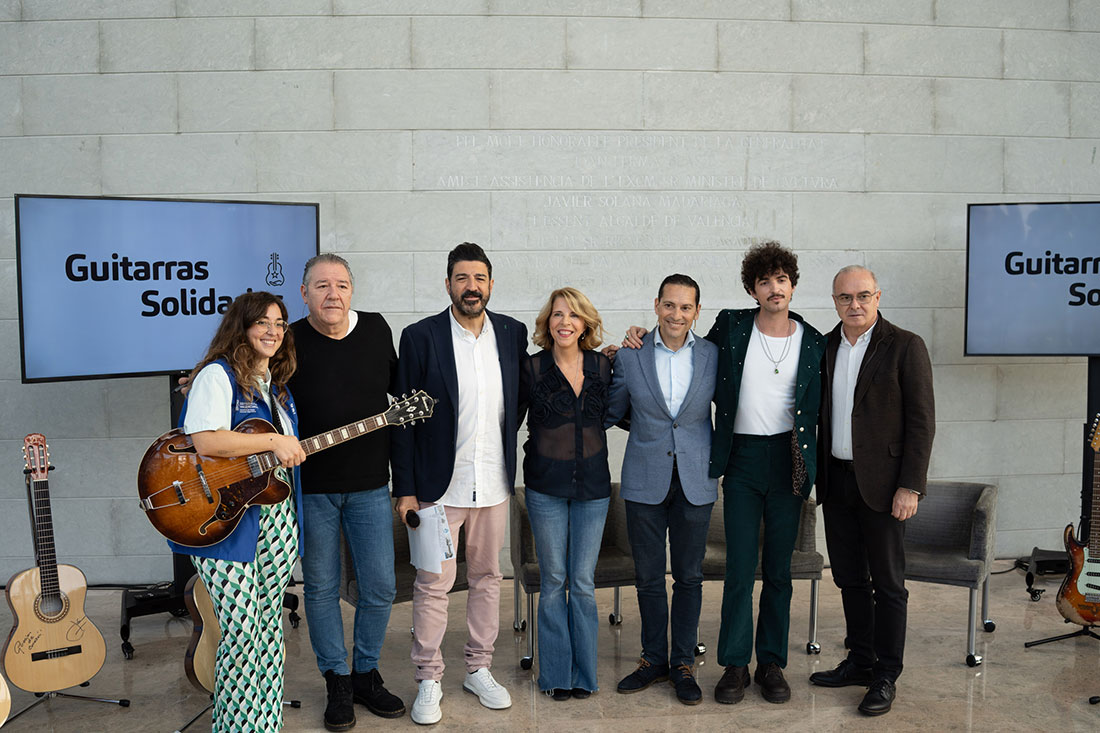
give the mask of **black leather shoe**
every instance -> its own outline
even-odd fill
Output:
[[[896,688],[893,682],[885,678],[879,678],[874,680],[857,709],[862,713],[869,716],[878,716],[889,712],[896,695]]]
[[[339,675],[333,670],[329,670],[324,673],[327,691],[327,704],[324,714],[324,720],[325,728],[330,731],[344,731],[354,727],[356,722],[353,705],[352,681],[349,675]]]
[[[544,694],[556,701],[564,701],[571,698],[571,690],[563,688],[552,688],[554,689],[544,691]]]
[[[761,686],[762,695],[769,703],[787,703],[790,699],[791,693],[790,688],[784,677],[781,667],[776,663],[772,662],[766,664],[758,665],[754,675],[754,681]]]
[[[809,680],[812,684],[827,687],[868,686],[874,681],[871,668],[859,667],[846,659],[841,661],[835,669],[812,673]]]
[[[667,664],[654,665],[642,657],[636,670],[621,680],[617,687],[619,693],[634,693],[645,689],[655,682],[667,681],[669,677],[669,669]]]
[[[692,666],[682,664],[670,670],[670,681],[675,689],[677,700],[686,705],[696,705],[700,703],[702,698],[702,692],[695,678]]]
[[[583,688],[572,688],[571,693],[572,697],[576,699],[586,699],[590,697],[592,692]]]
[[[734,704],[743,700],[745,688],[751,683],[747,666],[730,666],[726,667],[723,675],[715,687],[714,695],[717,702],[724,704]]]
[[[354,694],[354,702],[365,706],[371,713],[384,718],[397,718],[405,714],[406,710],[404,703],[384,687],[384,682],[376,668],[364,673],[353,672],[352,679]]]

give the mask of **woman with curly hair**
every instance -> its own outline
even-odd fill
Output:
[[[297,435],[297,412],[285,384],[296,368],[293,337],[288,328],[286,308],[280,299],[268,292],[248,292],[236,298],[228,308],[205,355],[191,374],[190,387],[180,422],[200,456],[232,457],[272,451],[279,462],[278,477],[294,488],[289,497],[278,504],[249,506],[233,533],[209,547],[188,547],[169,542],[173,550],[190,556],[213,602],[222,636],[215,664],[213,731],[278,731],[282,726],[284,650],[282,627],[282,597],[300,550],[301,495],[296,467],[306,458]],[[237,432],[232,429],[248,418],[265,418],[277,432]]]
[[[603,340],[602,319],[587,297],[574,288],[555,289],[537,317],[533,340],[543,351],[525,358],[520,375],[521,404],[526,405],[529,436],[525,444],[524,472],[526,502],[539,563],[541,583],[538,612],[539,688],[558,701],[574,697],[583,699],[598,689],[596,677],[598,619],[594,593],[594,573],[610,496],[607,442],[603,424],[607,412],[611,370],[610,360],[595,350]]]

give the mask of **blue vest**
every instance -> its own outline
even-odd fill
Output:
[[[191,547],[177,544],[169,540],[168,544],[172,551],[181,554],[239,562],[254,562],[259,534],[260,505],[247,508],[233,532],[222,541],[207,547]],[[255,401],[240,389],[235,379],[233,371],[225,360],[218,359],[215,363],[223,368],[229,379],[233,392],[231,423],[234,428],[248,418],[258,417],[273,423],[271,411],[265,401]],[[299,555],[303,554],[304,533],[301,526],[303,514],[301,492],[298,468],[293,468],[292,475],[297,517],[299,528]],[[292,433],[298,436],[298,417],[292,396],[286,391],[286,411],[290,417]],[[187,411],[187,401],[185,400],[177,426],[182,429]],[[279,394],[279,387],[272,386],[272,400]]]

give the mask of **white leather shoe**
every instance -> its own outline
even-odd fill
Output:
[[[512,703],[509,693],[504,687],[498,684],[491,674],[489,668],[481,668],[475,672],[467,675],[463,686],[464,690],[478,696],[480,703],[484,706],[491,709],[505,709],[511,707]]]
[[[419,684],[417,696],[411,708],[411,718],[416,724],[427,725],[434,724],[440,721],[441,717],[440,701],[443,695],[440,682],[431,680],[422,680]]]

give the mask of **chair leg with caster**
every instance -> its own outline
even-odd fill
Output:
[[[621,587],[617,585],[614,589],[614,607],[613,612],[609,614],[608,621],[611,626],[616,626],[621,625],[622,621],[621,608]]]

